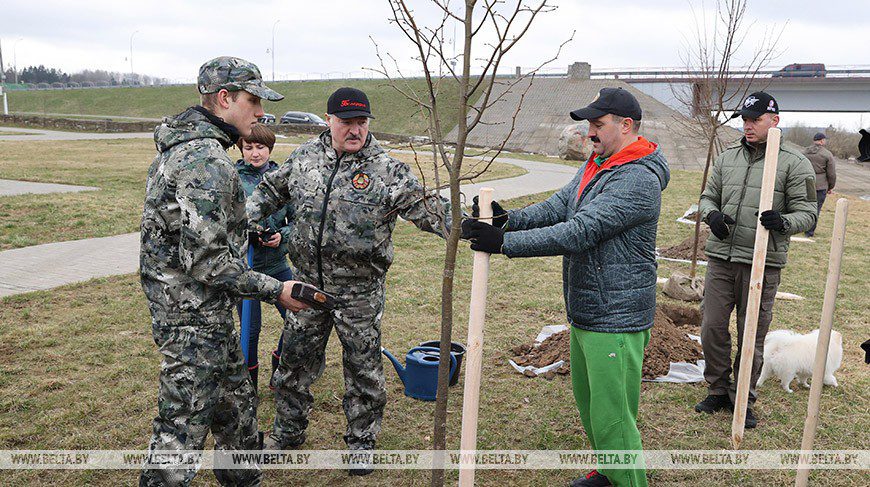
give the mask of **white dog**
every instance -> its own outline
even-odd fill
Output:
[[[812,371],[815,359],[818,337],[818,330],[802,335],[789,330],[776,330],[768,333],[765,338],[764,361],[757,386],[761,386],[769,377],[776,375],[781,381],[783,388],[789,393],[793,392],[789,384],[796,378],[805,387],[809,387],[809,380],[812,376]],[[832,330],[824,378],[824,385],[839,386],[834,374],[841,365],[843,352],[842,345],[842,337],[840,333]]]

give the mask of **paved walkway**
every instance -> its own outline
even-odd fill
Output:
[[[68,132],[51,130],[13,127],[0,127],[0,141],[56,141],[85,140],[128,139],[144,138],[149,139],[153,138],[153,132],[115,133],[98,133],[76,132]],[[3,132],[11,132],[15,135],[3,135]]]
[[[72,192],[91,191],[98,190],[101,188],[95,187],[48,183],[43,183],[13,180],[0,179],[0,196],[11,196],[25,194],[44,194],[49,193]]]
[[[0,297],[38,290],[43,290],[71,283],[83,281],[94,278],[138,272],[139,233],[116,236],[45,244],[0,252]]]
[[[0,297],[46,289],[99,277],[134,273],[138,271],[139,261],[139,232],[115,236],[45,244],[0,252]],[[530,172],[522,176],[460,187],[466,196],[466,201],[470,202],[481,186],[494,187],[496,199],[505,199],[557,189],[566,183],[576,172],[576,168],[545,163],[506,159],[498,161],[520,166]]]

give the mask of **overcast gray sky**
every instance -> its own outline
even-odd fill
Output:
[[[275,70],[278,78],[360,75],[363,68],[378,65],[369,36],[398,58],[406,69],[414,69],[407,40],[387,20],[390,11],[384,0],[268,0],[244,2],[223,0],[154,2],[105,0],[4,0],[0,9],[0,33],[6,65],[13,63],[13,50],[19,66],[44,64],[71,72],[87,68],[129,72],[130,40],[133,34],[134,71],[179,81],[192,81],[201,62],[218,55],[236,55],[256,62],[267,77],[271,77],[272,30],[275,26]],[[531,67],[554,53],[557,45],[577,29],[575,38],[553,66],[561,69],[576,60],[591,62],[593,68],[681,66],[680,51],[705,5],[709,12],[715,2],[695,0],[617,1],[556,0],[559,10],[541,17],[505,65]],[[870,65],[870,52],[866,49],[870,22],[870,3],[866,0],[827,1],[791,0],[752,0],[749,6],[750,46],[765,29],[784,28],[780,46],[783,53],[773,64],[782,65],[794,62],[822,62],[828,65]],[[425,11],[426,0],[411,0],[426,21],[434,18]]]

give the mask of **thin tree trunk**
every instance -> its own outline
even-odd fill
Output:
[[[697,268],[697,259],[700,235],[701,214],[700,210],[701,198],[705,190],[710,166],[712,162],[714,149],[714,145],[717,139],[717,131],[715,125],[708,141],[708,147],[700,192],[698,202],[698,208],[696,212],[693,247],[690,272],[690,279],[695,279]]]
[[[450,351],[452,339],[453,311],[453,294],[454,274],[458,243],[461,232],[461,211],[459,179],[468,129],[468,93],[470,74],[472,28],[473,12],[475,0],[466,0],[464,30],[463,71],[459,81],[459,104],[457,142],[450,172],[451,230],[447,243],[442,282],[442,308],[440,358],[434,418],[433,448],[436,452],[446,450],[446,424],[449,387]],[[430,485],[434,487],[443,487],[445,472],[443,466],[444,458],[436,454]]]

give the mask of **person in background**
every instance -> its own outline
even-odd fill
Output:
[[[287,257],[288,251],[286,243],[291,229],[288,218],[289,207],[283,207],[261,221],[259,225],[268,232],[264,233],[251,234],[250,243],[253,247],[253,270],[272,277],[280,281],[291,281],[293,276]],[[277,170],[279,165],[269,159],[276,140],[275,134],[265,125],[258,123],[252,127],[250,136],[239,139],[237,144],[243,156],[235,165],[246,197],[250,196],[266,174]],[[258,355],[258,345],[262,322],[262,314],[260,301],[251,299],[250,331],[247,347],[247,367],[256,392],[257,388],[259,366]],[[281,339],[272,355],[272,372],[276,368],[281,348]],[[286,309],[278,303],[274,304],[282,318],[282,323],[286,316]],[[242,304],[238,305],[240,317]]]
[[[836,182],[835,158],[831,152],[825,147],[826,143],[826,135],[823,133],[816,133],[813,138],[813,144],[802,151],[812,165],[815,173],[815,186],[817,198],[817,215],[819,215],[827,195],[832,193]],[[814,236],[817,222],[804,234],[808,237]]]
[[[695,412],[711,414],[725,409],[733,411],[736,395],[742,344],[757,226],[759,222],[769,233],[750,382],[745,428],[756,428],[758,420],[751,408],[757,399],[756,385],[763,365],[764,341],[772,319],[775,296],[780,282],[781,269],[786,265],[791,235],[809,230],[816,221],[816,201],[815,180],[811,165],[801,152],[789,144],[780,144],[771,209],[759,213],[761,187],[769,129],[777,126],[780,120],[778,102],[766,92],[755,92],[748,96],[731,118],[743,117],[744,136],[741,141],[723,151],[714,162],[698,208],[702,219],[710,228],[711,234],[704,247],[708,260],[702,305],[701,341],[706,364],[704,374],[708,387],[708,396],[694,406]],[[736,307],[737,352],[732,365],[730,317]]]

